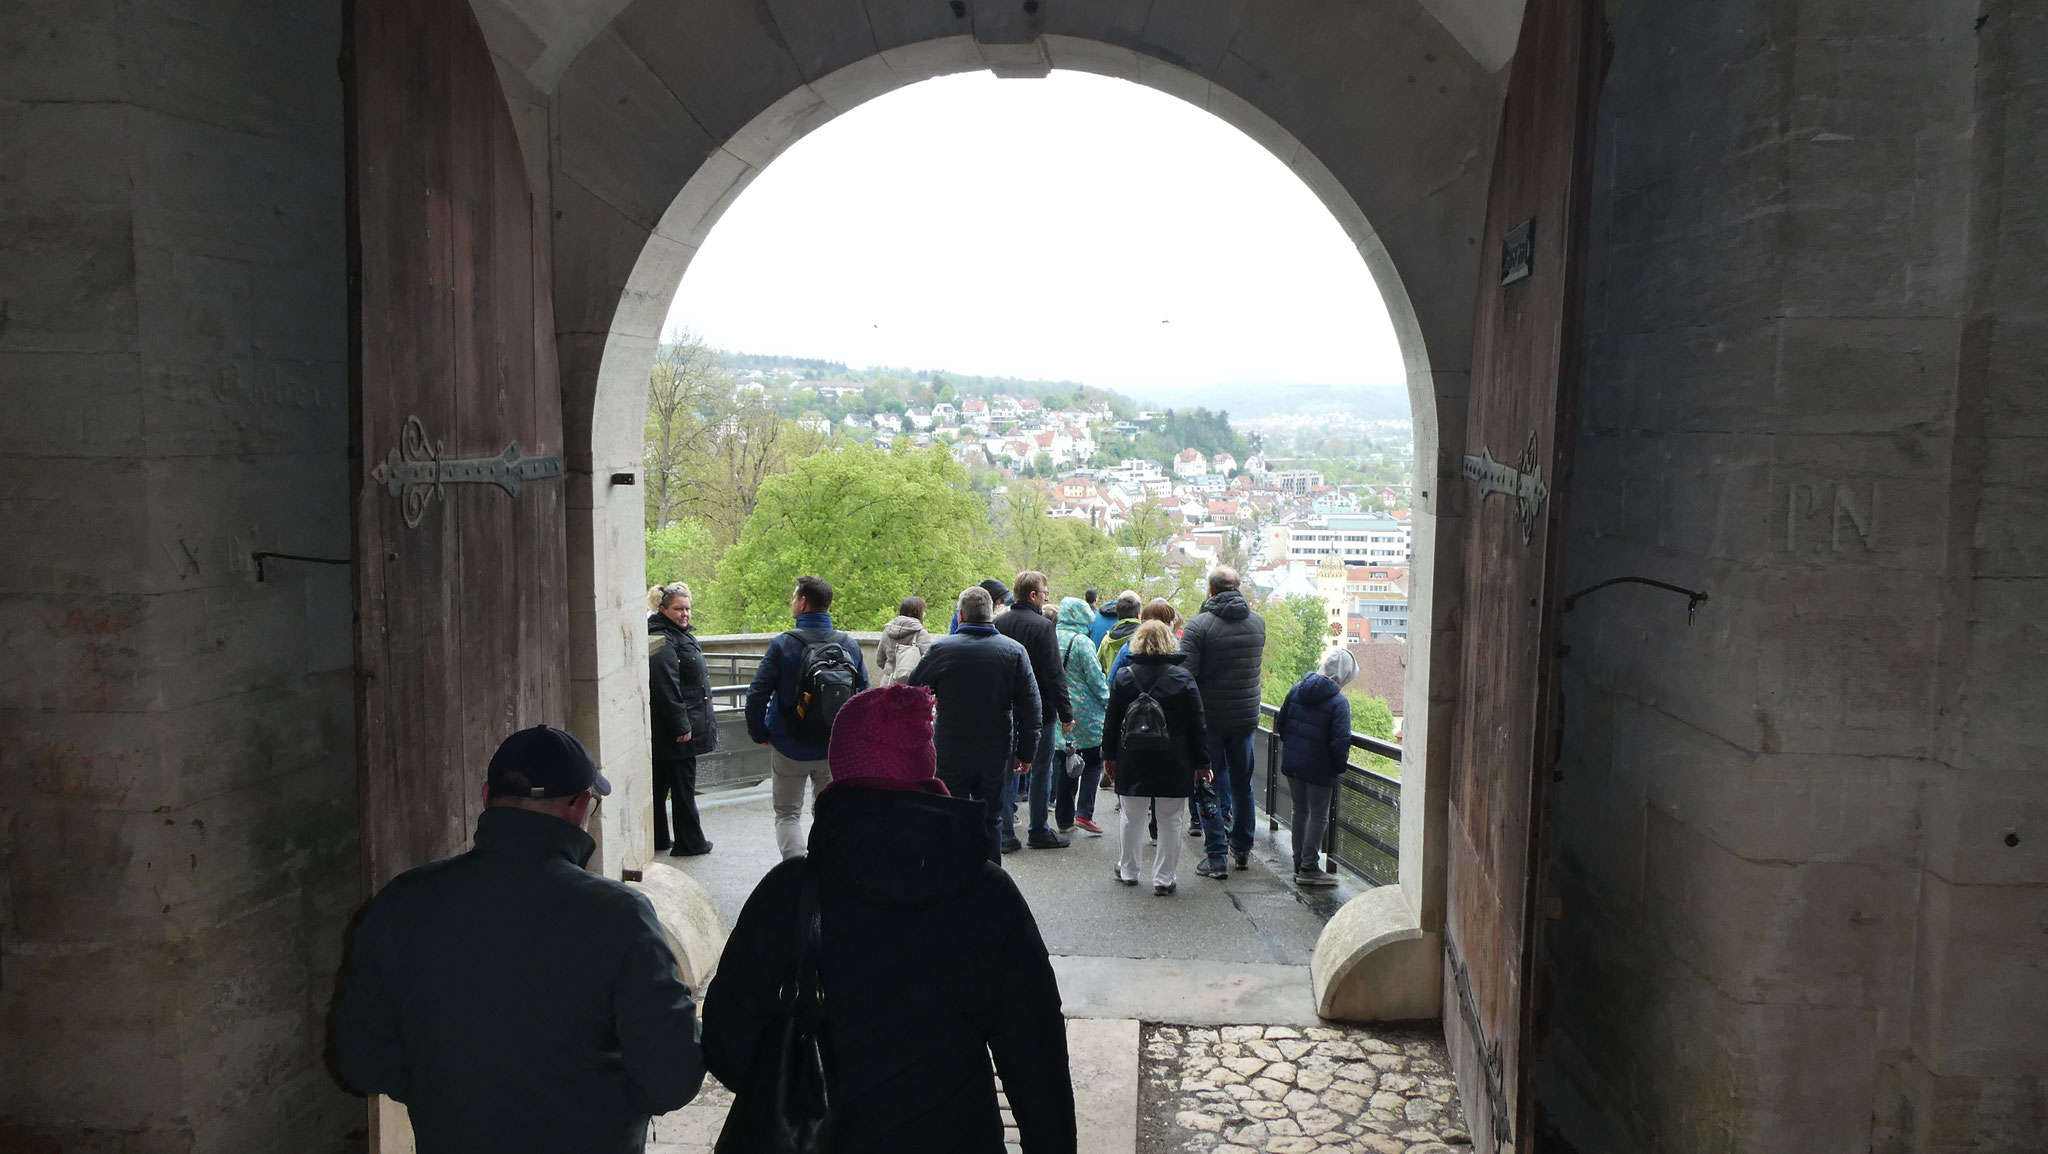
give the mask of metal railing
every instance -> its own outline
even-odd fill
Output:
[[[1397,779],[1360,762],[1360,755],[1382,757],[1398,765],[1402,759],[1402,746],[1376,737],[1355,732],[1351,733],[1352,762],[1337,782],[1332,815],[1325,829],[1323,851],[1336,864],[1376,885],[1394,884],[1398,877],[1401,782]],[[1262,703],[1260,734],[1265,738],[1255,760],[1255,774],[1263,774],[1262,793],[1270,830],[1278,830],[1283,812],[1280,780],[1283,757],[1281,737],[1270,724],[1279,709]]]

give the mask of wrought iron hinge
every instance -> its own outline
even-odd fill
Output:
[[[1454,939],[1446,937],[1446,956],[1453,973],[1460,1013],[1481,1063],[1491,1117],[1491,1132],[1495,1154],[1505,1145],[1513,1142],[1512,1122],[1508,1114],[1504,1091],[1504,1064],[1498,1041],[1488,1039],[1478,1013],[1467,968]]]
[[[1463,464],[1463,475],[1478,485],[1483,499],[1494,493],[1504,494],[1514,499],[1525,546],[1530,543],[1548,496],[1548,488],[1543,482],[1538,462],[1539,440],[1537,433],[1532,431],[1525,449],[1513,465],[1496,461],[1488,448],[1479,456],[1466,455]]]
[[[402,500],[406,527],[419,527],[429,503],[445,483],[484,483],[496,485],[516,498],[524,481],[563,475],[563,461],[560,456],[526,457],[515,439],[496,457],[443,459],[444,443],[430,438],[421,419],[409,415],[402,431],[401,441],[372,472],[373,478]]]

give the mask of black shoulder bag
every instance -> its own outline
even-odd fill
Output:
[[[804,863],[796,931],[797,956],[791,974],[779,990],[779,1014],[765,1026],[744,1086],[738,1088],[715,1148],[715,1154],[829,1154],[833,1147],[833,1112],[823,1057],[822,1028],[823,992],[819,974],[820,920],[815,869]]]

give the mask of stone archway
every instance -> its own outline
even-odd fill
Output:
[[[647,375],[668,305],[699,243],[755,174],[807,131],[871,98],[926,78],[983,69],[1018,77],[1067,68],[1131,80],[1188,100],[1241,129],[1292,167],[1356,242],[1384,297],[1403,350],[1417,437],[1418,470],[1411,615],[1424,633],[1409,664],[1409,751],[1399,901],[1384,893],[1382,917],[1425,948],[1401,951],[1434,966],[1444,904],[1442,846],[1449,701],[1456,691],[1460,539],[1457,488],[1475,280],[1503,52],[1420,3],[1382,5],[1344,17],[1275,5],[1213,13],[1121,13],[1122,4],[1028,15],[1007,6],[867,3],[865,13],[840,6],[714,2],[688,6],[631,3],[599,28],[587,9],[552,34],[587,38],[574,55],[519,42],[497,0],[479,0],[501,43],[500,68],[516,105],[526,100],[529,164],[545,131],[569,466],[574,723],[602,761],[623,767],[613,778],[638,784],[645,750],[640,624],[642,504],[637,488],[615,494],[614,476],[638,472]],[[607,868],[637,866],[647,840],[632,818],[604,831]],[[1472,23],[1487,4],[1449,5]],[[1493,13],[1511,31],[1520,13]]]

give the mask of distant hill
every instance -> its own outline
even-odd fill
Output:
[[[1249,418],[1289,414],[1346,413],[1368,420],[1411,419],[1410,399],[1406,385],[1329,386],[1272,382],[1229,382],[1220,384],[1144,390],[1138,396],[1147,407],[1176,409],[1198,406],[1228,411],[1232,417]]]

